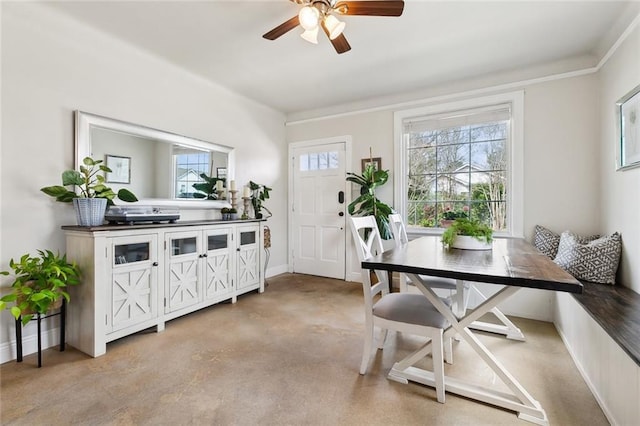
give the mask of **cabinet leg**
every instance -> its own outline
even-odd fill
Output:
[[[17,353],[17,362],[22,362],[23,360],[22,334],[22,329],[21,316],[15,320],[16,347]]]

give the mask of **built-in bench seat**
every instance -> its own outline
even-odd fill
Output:
[[[640,367],[640,295],[629,288],[618,285],[607,285],[583,282],[583,294],[573,294],[574,298],[617,344],[629,355],[636,364]]]
[[[640,294],[620,285],[608,285],[583,282],[584,289],[582,294],[557,293],[554,322],[577,367],[612,425],[637,425],[640,418],[640,342]]]

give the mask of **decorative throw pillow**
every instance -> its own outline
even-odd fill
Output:
[[[534,246],[540,251],[552,259],[554,259],[556,256],[560,239],[560,235],[555,233],[544,227],[539,225],[535,225],[534,242]]]
[[[562,236],[540,225],[535,225],[534,242],[534,246],[540,251],[552,259],[556,257],[561,237]],[[581,244],[585,244],[596,239],[600,238],[600,235],[584,236],[573,234]]]
[[[615,278],[619,262],[621,251],[621,236],[617,232],[609,236],[605,236],[588,242],[582,241],[580,237],[565,230],[561,235],[556,256],[554,262],[578,279],[593,282],[607,284],[615,284]]]

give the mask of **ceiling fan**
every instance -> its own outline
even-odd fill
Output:
[[[299,25],[305,30],[300,37],[311,43],[317,44],[317,37],[319,26],[323,30],[339,55],[352,49],[343,33],[345,23],[339,20],[335,15],[394,16],[401,16],[404,8],[404,0],[376,0],[354,1],[320,0],[289,0],[292,2],[303,6],[297,15],[263,35],[264,39],[275,40]]]

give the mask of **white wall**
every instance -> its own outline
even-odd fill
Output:
[[[130,190],[139,198],[164,198],[160,191],[171,192],[166,189],[171,185],[171,174],[167,174],[166,165],[171,163],[166,163],[163,171],[164,177],[164,184],[161,189],[156,187],[158,183],[156,179],[149,179],[150,176],[156,177],[156,167],[159,163],[156,158],[156,146],[163,144],[153,140],[119,132],[97,128],[92,130],[92,158],[103,161],[108,166],[105,156],[110,155],[129,157],[130,161],[130,183],[126,184],[106,182],[108,186],[116,192],[122,188]]]
[[[602,194],[601,210],[602,208],[601,231],[607,233],[620,232],[623,240],[623,252],[618,277],[619,283],[640,293],[640,220],[640,167],[624,171],[616,171],[616,148],[617,140],[615,122],[615,102],[640,84],[640,25],[637,25],[599,72],[600,84],[600,101],[599,119],[601,123],[599,160],[601,173],[599,190]]]
[[[599,208],[600,202],[598,176],[600,164],[598,160],[598,136],[599,130],[597,77],[592,74],[514,87],[508,90],[525,89],[524,154],[525,158],[524,183],[524,222],[525,236],[531,241],[534,226],[539,223],[557,231],[568,229],[586,233],[599,232]],[[350,170],[359,172],[361,158],[368,157],[370,145],[373,150],[373,155],[382,157],[382,168],[390,170],[390,181],[377,193],[383,202],[393,205],[393,109],[294,123],[287,126],[286,135],[287,143],[340,135],[350,135],[353,139],[353,158]],[[551,321],[553,317],[551,292],[523,289],[501,307],[504,312],[525,317]],[[428,99],[424,99],[424,105],[434,104]],[[410,108],[421,106],[412,101]],[[456,99],[454,93],[447,101]]]
[[[251,180],[273,187],[273,198],[266,204],[275,216],[267,221],[272,231],[271,267],[286,271],[286,151],[283,114],[239,96],[176,67],[55,13],[45,5],[33,3],[2,2],[2,130],[0,248],[0,268],[7,271],[9,259],[41,249],[65,250],[64,237],[59,226],[76,222],[71,207],[54,201],[38,191],[41,187],[60,183],[60,172],[74,166],[73,111],[77,109],[230,146],[236,147],[236,180],[240,186]],[[12,317],[5,311],[1,314],[0,351],[3,355],[14,334]],[[182,219],[213,218],[218,212],[196,210],[182,210]],[[31,323],[24,332],[28,337],[35,332]]]

